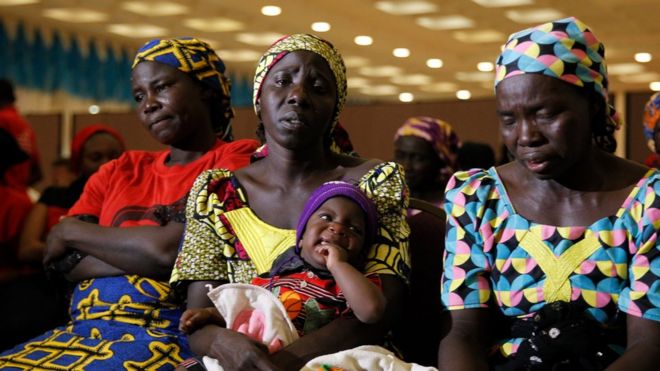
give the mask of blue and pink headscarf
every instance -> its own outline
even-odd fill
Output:
[[[495,87],[506,78],[523,74],[540,74],[559,79],[573,85],[594,91],[602,96],[606,102],[607,125],[617,130],[622,123],[621,119],[614,109],[608,102],[608,82],[606,62],[604,58],[605,48],[592,32],[588,26],[574,17],[569,17],[544,24],[517,32],[511,35],[503,46],[502,51],[496,62],[496,68]]]

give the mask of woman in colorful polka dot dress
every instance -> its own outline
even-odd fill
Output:
[[[554,370],[656,369],[660,345],[660,251],[657,240],[660,223],[660,173],[611,154],[617,145],[612,133],[619,127],[618,117],[608,102],[608,85],[603,46],[585,24],[574,18],[565,18],[512,34],[497,61],[495,85],[499,121],[503,141],[514,158],[512,162],[495,168],[455,173],[447,185],[445,209],[448,215],[442,296],[443,304],[451,311],[452,328],[439,347],[440,369]]]

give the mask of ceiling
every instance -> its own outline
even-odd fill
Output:
[[[585,22],[606,45],[606,54],[611,76],[611,91],[649,91],[651,82],[660,83],[660,6],[659,0],[512,0],[520,5],[499,6],[505,0],[417,0],[407,1],[345,0],[168,0],[140,1],[117,0],[0,0],[0,18],[12,20],[21,20],[31,25],[111,42],[135,49],[149,39],[156,37],[195,36],[210,41],[233,73],[251,77],[260,54],[280,35],[304,32],[315,33],[332,42],[341,52],[347,62],[349,81],[349,99],[355,102],[399,101],[401,92],[411,93],[414,101],[425,101],[455,99],[458,90],[468,90],[472,98],[492,97],[492,72],[478,71],[478,63],[495,61],[501,45],[510,33],[556,18],[573,15]],[[313,32],[309,25],[319,21],[329,22],[331,29],[326,32]],[[281,14],[274,16],[264,16],[260,9],[266,5],[280,6]],[[353,40],[359,35],[372,36],[373,45],[359,46]],[[634,55],[640,52],[651,53],[651,61],[644,63],[635,62]],[[407,48],[410,54],[407,58],[394,57],[394,48]],[[426,64],[430,58],[442,59],[442,68],[429,68]],[[138,26],[152,34],[143,36]],[[265,33],[265,41],[259,39]]]

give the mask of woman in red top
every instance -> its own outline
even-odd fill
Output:
[[[234,115],[230,106],[229,82],[224,75],[224,64],[207,44],[193,38],[151,40],[139,50],[133,63],[132,88],[140,121],[154,138],[169,148],[160,152],[130,151],[105,165],[89,179],[80,199],[69,212],[69,216],[54,227],[48,237],[44,263],[77,284],[72,297],[71,322],[0,355],[0,367],[46,367],[51,364],[59,369],[171,369],[191,354],[187,342],[177,329],[181,310],[171,299],[170,288],[166,281],[172,268],[183,229],[183,210],[187,193],[197,175],[203,170],[216,167],[234,169],[246,165],[258,142],[249,140],[231,142],[230,118]]]
[[[80,176],[68,186],[64,187],[51,186],[45,189],[38,201],[33,207],[29,214],[21,235],[19,250],[19,259],[29,261],[36,261],[41,262],[46,243],[45,238],[50,230],[68,211],[79,198],[88,179],[93,174],[105,163],[117,158],[124,152],[125,147],[124,140],[120,133],[108,126],[101,124],[96,124],[85,127],[74,136],[71,146],[71,170]]]

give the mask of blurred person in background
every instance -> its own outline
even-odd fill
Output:
[[[660,92],[652,95],[645,105],[643,120],[643,130],[647,143],[648,148],[651,152],[647,157],[644,162],[647,166],[660,169],[660,125],[657,124],[660,120]]]
[[[457,159],[459,170],[467,170],[475,168],[487,169],[495,165],[495,154],[493,148],[486,143],[474,142],[464,142],[458,152]]]
[[[111,127],[101,124],[95,124],[84,128],[74,136],[71,146],[71,171],[78,176],[69,186],[53,186],[45,189],[37,203],[33,207],[27,219],[21,235],[19,254],[19,259],[41,263],[46,242],[46,236],[53,226],[67,213],[69,208],[78,200],[89,177],[97,171],[103,164],[119,157],[125,150],[124,140],[120,133]]]
[[[19,113],[15,105],[16,98],[13,84],[8,79],[0,79],[0,128],[10,133],[15,139],[21,149],[29,156],[28,160],[12,166],[6,171],[3,178],[6,185],[15,189],[22,191],[27,191],[29,187],[33,185],[42,179],[42,174],[40,164],[40,157],[37,146],[35,133],[30,125]]]
[[[406,181],[409,187],[411,197],[423,200],[442,208],[445,186],[449,178],[458,168],[457,157],[458,151],[461,145],[458,136],[450,124],[437,118],[419,116],[410,118],[397,130],[394,139],[394,160],[404,167]]]
[[[71,167],[71,160],[68,158],[59,157],[51,163],[51,174],[49,186],[60,187],[67,187],[77,178],[77,174],[74,173]]]
[[[0,303],[4,303],[0,307],[0,327],[4,333],[0,337],[0,349],[4,349],[17,339],[13,336],[21,329],[11,326],[14,320],[13,313],[13,304],[10,299],[14,297],[16,285],[31,269],[22,265],[17,258],[19,237],[25,220],[30,210],[32,203],[24,190],[18,190],[5,184],[3,176],[7,170],[15,166],[28,161],[29,157],[20,147],[12,134],[0,128]],[[21,292],[21,295],[30,295],[30,292]]]

